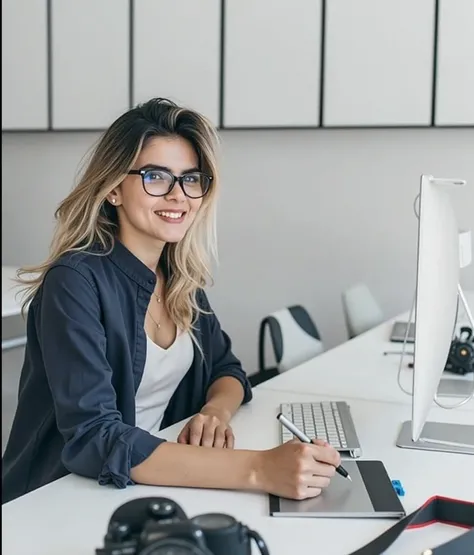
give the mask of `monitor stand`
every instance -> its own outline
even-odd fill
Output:
[[[436,422],[426,422],[420,437],[418,441],[412,441],[411,436],[411,421],[405,421],[402,426],[401,430],[396,443],[397,447],[412,449],[447,452],[453,453],[474,455],[474,425],[455,424]]]
[[[404,421],[396,443],[397,447],[412,449],[474,455],[474,425],[457,424],[437,422],[426,422],[420,435],[420,438],[416,441],[412,440],[412,421]],[[459,296],[464,306],[470,324],[474,329],[474,320],[469,308],[467,301],[460,285],[458,283],[458,290]],[[470,387],[467,393],[466,398],[473,395],[473,380],[456,380],[452,379],[447,381],[464,383],[463,387]],[[453,384],[441,384],[446,379],[441,379],[437,393],[442,395],[442,391],[453,387]],[[409,324],[412,319],[413,307],[409,319]]]

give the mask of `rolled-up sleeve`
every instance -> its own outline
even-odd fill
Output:
[[[212,350],[212,366],[211,379],[209,387],[218,379],[225,376],[230,376],[236,378],[241,384],[244,390],[244,395],[242,403],[248,403],[252,398],[252,389],[246,374],[238,358],[233,354],[231,340],[227,334],[221,327],[220,322],[211,308],[207,297],[202,290],[202,304],[205,311],[209,313],[208,317],[210,318]]]
[[[70,472],[96,479],[102,484],[111,484],[123,488],[134,483],[130,477],[130,470],[144,460],[164,441],[139,428],[125,424],[116,404],[116,394],[112,381],[113,370],[106,357],[106,339],[101,320],[101,308],[95,284],[76,269],[66,266],[56,266],[49,270],[44,280],[37,319],[38,336],[47,378],[52,395],[58,428],[66,443],[62,452],[62,463]]]

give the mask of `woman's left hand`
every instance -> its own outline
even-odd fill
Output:
[[[180,443],[209,447],[226,448],[232,449],[234,446],[234,437],[232,429],[229,425],[230,416],[226,411],[204,406],[205,407],[188,422],[180,433],[177,440]]]

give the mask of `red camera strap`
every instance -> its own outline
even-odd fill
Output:
[[[438,522],[466,528],[470,530],[450,541],[437,547],[428,548],[420,555],[465,555],[474,554],[474,502],[470,502],[436,496],[430,499],[418,509],[399,521],[393,526],[369,543],[349,555],[381,555],[391,546],[404,530],[422,527]]]

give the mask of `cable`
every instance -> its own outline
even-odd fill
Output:
[[[413,210],[417,220],[419,220],[420,212],[419,214],[419,209],[420,193],[418,193],[415,198],[413,204]],[[418,202],[418,206],[417,204]]]
[[[410,328],[410,324],[412,323],[414,310],[415,308],[416,296],[415,294],[411,307],[408,322],[406,328],[405,335],[402,348],[402,352],[400,358],[398,371],[397,376],[397,381],[400,389],[409,396],[413,396],[413,391],[414,383],[413,385],[414,377],[414,373],[412,373],[412,390],[411,392],[405,389],[401,383],[401,372],[406,351],[407,342]],[[416,330],[415,332],[415,338],[416,336]]]
[[[398,369],[397,378],[398,385],[402,392],[410,396],[413,396],[414,380],[414,370],[412,376],[412,390],[411,392],[405,389],[401,383],[401,372],[404,358],[406,353],[406,349],[410,326],[413,320],[413,313],[415,309],[416,299],[416,293],[415,293],[411,307],[408,322],[406,328],[399,365]],[[419,203],[420,198],[420,192],[415,197],[413,204],[413,209],[416,219],[419,220],[419,204],[417,209],[417,203]],[[413,360],[413,371],[415,365]],[[415,332],[415,338],[416,336],[416,330]],[[413,355],[414,358],[414,352]]]

